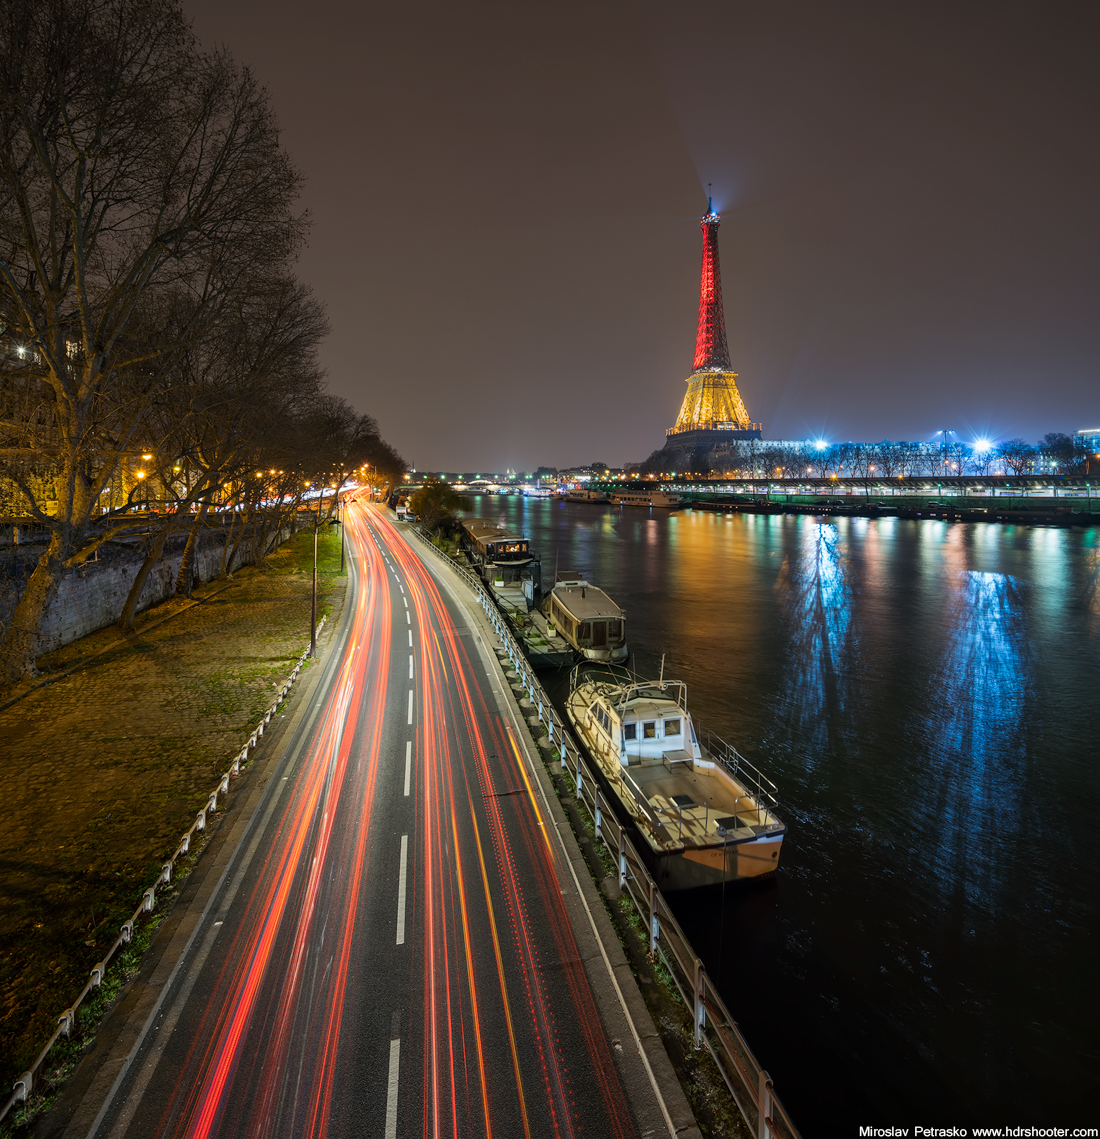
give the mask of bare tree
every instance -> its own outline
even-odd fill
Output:
[[[1003,442],[998,449],[998,456],[1007,468],[1013,475],[1018,476],[1028,473],[1032,469],[1036,455],[1034,449],[1023,440],[1018,438]]]
[[[0,20],[0,320],[25,356],[23,383],[35,389],[47,411],[27,434],[5,424],[7,454],[46,453],[56,476],[56,504],[48,511],[30,480],[13,473],[32,515],[51,535],[0,646],[0,685],[32,668],[35,633],[66,567],[80,563],[110,532],[110,527],[88,530],[102,494],[141,435],[150,401],[173,382],[179,355],[217,325],[234,290],[262,264],[285,263],[301,243],[304,221],[291,212],[300,178],[281,149],[263,89],[225,54],[200,54],[176,0],[8,0]]]
[[[177,579],[177,593],[191,595],[195,552],[207,513],[226,497],[231,484],[240,483],[263,459],[261,453],[273,425],[273,417],[319,401],[321,377],[315,353],[328,328],[322,309],[304,285],[288,276],[252,283],[234,300],[232,316],[222,319],[215,334],[181,352],[177,381],[152,404],[144,426],[158,481],[165,494],[165,513],[132,586],[118,624],[125,629],[131,628],[136,607],[147,577],[161,556],[169,534],[186,522],[189,532]],[[223,556],[223,574],[232,561]]]

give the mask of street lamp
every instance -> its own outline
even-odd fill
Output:
[[[320,506],[320,498],[315,515],[313,555],[311,622],[310,657],[316,658],[317,603],[317,589],[318,573],[317,569],[318,555],[318,537]]]

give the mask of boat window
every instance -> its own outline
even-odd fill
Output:
[[[579,627],[577,638],[578,643],[583,644],[587,644],[591,642],[591,626],[589,622],[582,622]]]
[[[680,735],[681,729],[681,724],[679,719],[666,719],[664,722],[664,735],[667,737]]]
[[[643,725],[643,737],[646,739],[656,738],[656,722],[645,722]]]
[[[630,741],[634,741],[637,737],[637,725],[634,723],[629,723],[624,725],[623,729],[624,739]]]
[[[622,620],[617,619],[613,619],[608,621],[608,641],[611,643],[619,643],[623,638]]]

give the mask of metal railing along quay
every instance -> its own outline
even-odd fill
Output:
[[[456,562],[431,542],[416,526],[411,532],[450,566],[475,592],[542,726],[546,729],[552,758],[594,821],[596,835],[616,862],[620,891],[631,899],[648,933],[650,954],[659,955],[693,1017],[695,1048],[705,1047],[713,1057],[745,1121],[756,1139],[800,1139],[800,1134],[774,1092],[770,1076],[759,1063],[642,860],[635,845],[613,810],[607,810],[607,800],[592,770],[538,680],[521,647],[481,579]]]

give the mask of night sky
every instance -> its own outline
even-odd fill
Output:
[[[694,346],[700,244],[708,181],[723,217],[720,239],[730,352],[749,411],[769,438],[928,439],[940,428],[999,438],[1100,426],[1100,151],[1100,6],[1075,3],[591,3],[337,3],[332,0],[184,0],[204,44],[224,43],[267,84],[291,154],[308,178],[303,202],[315,221],[300,271],[327,306],[334,330],[323,351],[332,389],[378,419],[383,434],[418,468],[473,471],[638,460],[660,445],[680,406]]]

